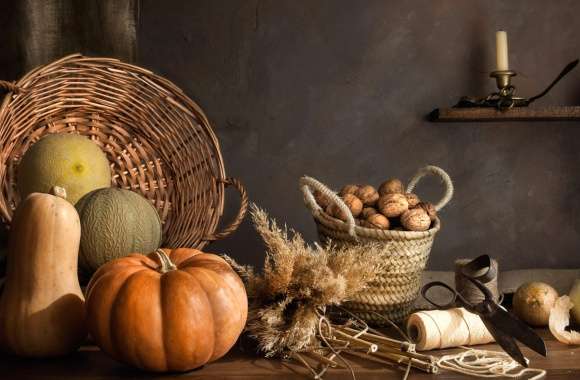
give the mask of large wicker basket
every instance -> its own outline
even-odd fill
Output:
[[[369,323],[380,326],[385,323],[385,317],[398,323],[408,316],[420,290],[421,276],[427,262],[434,239],[441,226],[440,220],[436,219],[431,229],[422,232],[371,229],[354,225],[355,221],[347,207],[337,195],[320,182],[310,177],[303,177],[300,182],[306,205],[313,214],[321,241],[331,240],[336,244],[358,244],[362,242],[383,242],[390,245],[386,271],[382,273],[379,279],[345,305],[348,309]],[[438,176],[445,185],[445,195],[434,207],[439,211],[449,202],[453,194],[453,185],[449,176],[440,167],[428,166],[419,171],[408,184],[407,191],[412,192],[420,179],[429,174]],[[316,202],[311,190],[317,190],[329,197],[348,215],[348,221],[344,222],[328,215]]]
[[[141,194],[156,207],[163,223],[164,245],[170,247],[189,247],[202,248],[207,242],[223,238],[234,231],[242,221],[247,208],[247,195],[239,181],[226,177],[218,142],[209,122],[201,108],[172,83],[145,69],[108,58],[92,58],[74,54],[34,70],[15,83],[0,81],[0,89],[8,91],[0,107],[0,221],[9,227],[13,212],[20,200],[16,188],[19,161],[28,148],[44,135],[56,133],[73,133],[87,136],[100,146],[111,162],[112,186],[131,190]],[[241,206],[234,220],[219,233],[215,233],[224,207],[224,188],[231,185],[239,191],[242,199]]]

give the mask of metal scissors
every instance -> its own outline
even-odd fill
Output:
[[[516,343],[516,339],[542,356],[547,356],[547,350],[544,341],[528,326],[510,313],[503,307],[495,302],[491,291],[474,274],[487,266],[491,269],[491,258],[487,255],[482,255],[465,266],[460,274],[465,277],[479,289],[484,296],[483,301],[477,304],[470,303],[455,289],[445,283],[438,281],[431,282],[423,286],[421,293],[425,300],[439,309],[447,309],[458,305],[473,313],[479,315],[496,342],[507,354],[524,367],[528,367],[528,360],[524,356]],[[443,288],[452,293],[452,299],[443,305],[432,300],[427,293],[434,288]]]

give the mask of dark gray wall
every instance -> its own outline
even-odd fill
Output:
[[[494,32],[504,27],[509,33],[511,66],[521,73],[515,80],[522,94],[532,95],[546,85],[566,63],[580,55],[580,2],[531,0],[493,1],[428,0],[384,1],[254,1],[161,1],[142,0],[138,28],[138,62],[177,83],[206,110],[220,140],[228,174],[242,178],[252,199],[274,216],[314,240],[316,230],[297,189],[298,177],[307,173],[335,187],[352,181],[377,184],[390,175],[408,179],[416,169],[428,163],[444,167],[455,181],[457,195],[441,215],[444,227],[435,243],[430,263],[432,269],[450,269],[453,258],[488,253],[498,258],[503,268],[580,267],[580,122],[558,123],[431,124],[423,118],[432,108],[453,104],[461,94],[481,95],[494,89],[487,75],[495,63]],[[234,236],[211,247],[247,263],[262,264],[264,251],[248,220]],[[580,70],[572,73],[541,104],[580,104]],[[440,195],[436,181],[425,181],[418,191],[423,198],[434,200]],[[0,54],[0,74],[14,73],[10,59]],[[227,200],[234,207],[237,201],[234,193]]]
[[[521,72],[516,82],[522,94],[532,95],[546,85],[566,63],[580,55],[580,1],[443,1],[439,0],[387,1],[159,1],[146,0],[142,2],[138,62],[172,79],[204,107],[221,141],[227,172],[244,180],[252,199],[274,216],[314,240],[316,230],[297,189],[298,177],[307,173],[335,187],[348,182],[368,182],[376,184],[388,176],[410,177],[416,169],[428,163],[443,166],[455,181],[456,197],[442,213],[443,227],[432,252],[430,266],[435,269],[449,268],[454,258],[485,253],[498,257],[503,268],[558,267],[580,267],[580,122],[559,123],[431,124],[423,118],[434,107],[453,104],[461,94],[485,94],[494,88],[486,74],[495,66],[495,30],[504,28],[508,30],[511,66]],[[263,249],[248,222],[233,237],[212,247],[248,263],[262,263]],[[580,104],[580,70],[573,73],[544,100],[542,104]],[[418,190],[426,199],[437,199],[437,181],[428,181]],[[237,202],[234,195],[227,202]]]

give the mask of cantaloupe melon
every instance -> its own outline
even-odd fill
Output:
[[[148,254],[160,247],[162,240],[161,222],[158,214],[154,207],[142,196],[132,191],[115,188],[107,188],[93,191],[85,195],[77,202],[76,207],[80,217],[82,231],[79,256],[79,264],[84,274],[90,274],[107,261],[125,256],[132,253],[139,253]]]
[[[34,192],[47,193],[55,186],[65,188],[67,195],[67,200],[73,205],[85,194],[96,189],[110,187],[111,183],[111,171],[109,162],[101,149],[87,137],[71,134],[52,134],[44,137],[34,144],[26,151],[18,168],[18,176],[17,180],[19,193],[22,199]]]

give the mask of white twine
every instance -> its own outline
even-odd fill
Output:
[[[489,332],[480,317],[475,314],[469,312],[463,308],[455,308],[447,310],[434,310],[422,311],[414,313],[408,318],[407,325],[407,330],[419,351],[455,347],[466,345],[486,344],[494,341],[493,337]]]
[[[490,378],[497,378],[501,377],[514,378],[518,378],[528,374],[534,375],[527,380],[536,380],[545,378],[547,372],[543,369],[529,368],[522,367],[507,354],[503,352],[471,349],[467,347],[461,347],[466,350],[458,354],[446,355],[442,356],[436,363],[439,368],[475,377]]]

